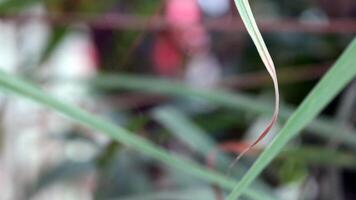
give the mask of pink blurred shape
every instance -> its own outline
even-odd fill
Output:
[[[169,0],[167,3],[166,15],[168,23],[174,26],[189,26],[193,24],[199,23],[199,22],[201,18],[201,14],[196,0]]]

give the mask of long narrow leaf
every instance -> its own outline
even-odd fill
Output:
[[[111,138],[145,154],[169,166],[183,171],[201,179],[221,186],[222,187],[228,189],[232,189],[237,182],[222,175],[214,171],[208,170],[193,162],[179,158],[178,155],[169,154],[163,149],[157,146],[145,139],[137,136],[128,131],[105,120],[94,116],[91,114],[74,106],[62,102],[56,98],[45,93],[30,84],[0,70],[0,87],[9,92],[28,98],[43,106],[48,107],[79,123],[85,126],[101,132]],[[250,199],[263,200],[265,195],[257,191],[250,191],[250,190],[245,193]]]
[[[355,39],[334,65],[304,100],[293,115],[289,119],[286,124],[277,136],[273,140],[255,162],[239,183],[228,197],[227,200],[236,200],[247,188],[252,182],[262,171],[276,156],[289,141],[294,137],[322,111],[328,104],[356,75],[356,60],[354,57],[356,54],[356,39]]]
[[[251,113],[264,114],[273,113],[272,105],[258,99],[258,97],[250,96],[243,94],[226,92],[222,89],[218,90],[205,89],[199,88],[199,89],[190,87],[180,83],[144,76],[139,76],[122,74],[118,75],[101,74],[89,81],[93,86],[108,89],[120,89],[135,90],[144,92],[161,94],[178,97],[192,97],[200,98],[212,104],[244,111]],[[327,139],[336,139],[342,142],[352,148],[356,149],[356,132],[351,130],[344,129],[342,125],[334,121],[327,117],[319,117],[309,124],[306,128],[311,133]],[[286,121],[295,110],[292,106],[281,105],[279,116],[279,119]],[[335,132],[339,133],[341,134],[335,134]]]
[[[217,149],[215,148],[218,146],[210,136],[210,135],[190,121],[185,115],[178,110],[168,106],[166,107],[161,107],[154,110],[152,114],[154,118],[170,131],[176,137],[190,148],[202,156],[207,159],[212,153],[216,154],[216,159],[215,163],[216,167],[221,166],[225,171],[227,166],[231,163],[231,157],[230,157]],[[278,198],[274,196],[269,187],[260,180],[255,180],[253,188],[264,192],[269,194],[264,197],[266,200],[270,199],[277,200]],[[246,170],[246,167],[240,165],[235,167],[232,174],[237,175],[240,179]]]
[[[187,145],[191,149],[195,151],[204,157],[208,156],[217,145],[208,133],[207,133],[195,124],[185,115],[177,109],[168,106],[166,107],[161,107],[154,110],[153,114],[154,118],[170,131],[175,136],[183,143]],[[321,164],[352,168],[356,168],[356,157],[352,155],[352,152],[347,152],[317,147],[301,146],[289,147],[284,149],[278,156],[278,158],[284,158],[297,157],[302,160],[304,160],[308,164]],[[227,155],[221,152],[219,163],[215,163],[226,167],[231,160]],[[233,169],[237,168],[241,173],[246,170],[240,164]],[[329,160],[331,154],[334,160]],[[240,172],[238,175],[240,179]]]
[[[189,188],[191,189],[187,189],[179,191],[168,191],[156,192],[151,194],[137,195],[130,197],[124,197],[112,199],[109,200],[215,200],[214,195],[214,194],[210,188]]]
[[[279,89],[276,71],[275,68],[274,63],[271,57],[264,41],[253,16],[248,0],[234,0],[237,7],[241,17],[246,27],[248,32],[252,39],[265,66],[273,81],[275,92],[275,107],[272,118],[269,123],[266,127],[260,134],[257,139],[253,142],[244,150],[240,154],[235,160],[235,163],[240,158],[252,148],[260,141],[266,136],[277,120],[279,112]]]

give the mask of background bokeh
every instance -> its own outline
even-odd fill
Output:
[[[224,157],[229,161],[250,141],[254,140],[269,121],[273,107],[273,85],[243,25],[232,0],[108,0],[104,1],[84,0],[0,0],[0,69],[21,77],[35,84],[48,93],[106,119],[156,143],[171,152],[224,172],[228,169],[219,159],[208,160],[214,151],[233,141],[235,152],[225,152]],[[219,199],[219,190],[204,182],[167,167],[92,130],[87,129],[30,101],[7,95],[6,91],[1,91],[0,100],[0,200],[38,200],[111,199],[126,200],[151,199],[174,200],[178,199],[211,200]],[[278,131],[290,114],[331,66],[354,37],[356,32],[356,2],[352,0],[255,0],[250,2],[261,31],[276,65],[281,90],[282,108],[278,123],[261,143],[238,163],[232,176],[241,176]],[[257,187],[278,199],[289,200],[305,199],[335,200],[355,200],[356,165],[355,148],[347,141],[331,137],[346,131],[353,133],[356,120],[356,81],[352,82],[323,112],[321,116],[283,151],[264,172],[256,182]],[[244,101],[238,104],[239,109],[198,98],[178,87],[172,92],[151,92],[167,83],[172,83],[174,87],[177,82],[198,90],[227,90]],[[118,75],[117,80],[105,78],[111,75]]]

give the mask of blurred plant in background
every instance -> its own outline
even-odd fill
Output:
[[[207,166],[208,157],[224,143],[238,141],[241,146],[233,146],[238,150],[257,137],[266,125],[273,109],[273,86],[231,0],[166,0],[162,1],[124,0],[95,1],[91,0],[0,0],[0,66],[2,70],[40,86],[47,94],[55,96],[59,100],[73,104],[147,139],[173,153]],[[69,199],[203,199],[217,199],[215,190],[210,184],[182,172],[167,167],[148,156],[139,153],[91,129],[86,128],[27,100],[8,96],[9,90],[1,90],[0,111],[0,199]],[[280,83],[282,104],[278,124],[264,140],[235,166],[231,176],[238,179],[244,175],[258,155],[278,132],[295,109],[348,45],[356,33],[356,3],[351,0],[315,0],[311,1],[258,0],[250,2],[264,37],[274,58]],[[278,155],[251,187],[256,194],[248,199],[281,199],[285,200],[304,199],[356,199],[356,194],[354,190],[356,159],[354,152],[356,148],[356,132],[354,128],[356,116],[356,85],[354,80],[309,126]],[[225,172],[234,155],[226,152],[217,152],[214,169]]]

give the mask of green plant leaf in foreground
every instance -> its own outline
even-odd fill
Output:
[[[128,131],[105,120],[94,116],[91,114],[74,106],[62,102],[56,98],[49,95],[43,92],[29,83],[15,77],[0,70],[0,88],[4,89],[6,92],[10,92],[30,99],[38,103],[43,106],[46,106],[87,127],[97,130],[113,139],[145,154],[167,165],[185,172],[208,182],[216,184],[226,189],[232,189],[237,182],[218,173],[211,170],[208,170],[194,162],[182,159],[177,155],[169,154],[163,149],[157,146],[145,139],[137,136]],[[260,200],[265,200],[267,195],[262,192],[254,190],[255,191],[247,190],[244,194],[251,199]]]
[[[286,123],[283,128],[258,158],[227,198],[227,200],[236,200],[248,187],[262,171],[278,154],[286,144],[302,130],[304,126],[311,122],[322,110],[356,75],[356,60],[353,55],[356,55],[356,39],[354,39],[345,52],[341,56],[335,64],[308,95]]]
[[[277,78],[276,70],[272,59],[264,41],[260,32],[257,25],[250,7],[248,0],[235,0],[235,3],[239,12],[243,22],[246,27],[248,32],[252,39],[263,62],[265,66],[273,81],[274,88],[275,94],[275,106],[272,118],[266,127],[259,135],[257,139],[255,140],[239,154],[232,164],[231,167],[235,163],[246,153],[261,141],[265,137],[276,122],[278,117],[280,100],[279,93],[279,86]]]

